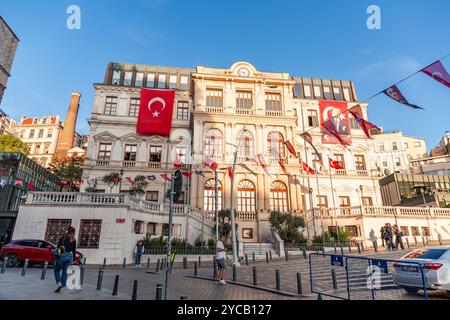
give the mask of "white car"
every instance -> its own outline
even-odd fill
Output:
[[[450,294],[450,248],[423,248],[411,252],[404,256],[394,263],[394,280],[396,284],[411,293],[416,293],[423,288],[423,282],[425,281],[426,290],[445,290]],[[422,276],[421,267],[423,271],[424,278],[422,281]]]

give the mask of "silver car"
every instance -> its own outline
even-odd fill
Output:
[[[450,294],[450,248],[422,248],[411,252],[404,256],[394,263],[394,280],[396,284],[411,293],[416,293],[425,286],[423,286],[424,281],[427,290],[445,290]]]

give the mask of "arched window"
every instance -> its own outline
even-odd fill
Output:
[[[207,180],[204,186],[204,210],[207,211],[214,211],[215,209],[215,196],[214,179],[210,179],[208,180]],[[222,210],[222,186],[219,180],[218,185],[218,210]]]
[[[271,183],[270,194],[270,200],[271,210],[274,211],[284,212],[288,212],[288,208],[287,189],[286,185],[283,182],[279,181],[275,181]]]
[[[219,155],[219,156],[223,155],[223,136],[222,132],[218,129],[214,128],[210,128],[212,129],[207,130],[205,137],[205,154],[208,156]]]
[[[252,159],[255,157],[254,150],[254,137],[252,133],[250,131],[246,130],[242,130],[238,132],[238,134],[237,143],[239,147],[238,153],[239,157],[244,158],[247,160]]]
[[[278,158],[284,159],[285,157],[285,151],[284,138],[282,134],[277,131],[273,131],[268,134],[267,142],[268,140],[268,146],[269,152],[274,158]]]
[[[252,181],[247,180],[243,180],[239,182],[238,189],[238,211],[241,212],[255,212],[256,210],[256,191],[255,186]]]

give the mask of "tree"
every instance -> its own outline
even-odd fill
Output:
[[[323,243],[323,239],[326,242],[334,242],[338,240],[337,234],[335,229],[333,230],[324,232],[322,238],[322,235],[318,235],[318,236],[313,238],[313,243]],[[353,237],[352,234],[348,231],[339,228],[339,240],[342,242],[346,242],[350,241]]]
[[[111,172],[111,173],[102,177],[102,181],[110,188],[110,193],[112,192],[112,188],[119,184],[121,180],[120,175],[119,173],[115,172]]]
[[[68,157],[61,160],[56,160],[51,163],[48,169],[59,178],[62,179],[67,180],[67,184],[70,192],[73,188],[78,189],[79,187],[79,182],[82,177],[82,170],[81,166],[82,166],[85,160],[81,157]]]
[[[229,209],[223,209],[218,211],[219,229],[219,236],[223,235],[224,236],[228,238],[231,236],[231,210]],[[235,223],[235,227],[237,231],[238,228],[238,224]],[[234,213],[237,214],[237,212]]]
[[[25,155],[29,155],[28,147],[23,141],[13,135],[8,134],[10,135],[0,135],[0,152],[10,152],[21,153]]]
[[[270,219],[269,220],[273,228],[277,230],[280,236],[285,242],[290,243],[300,243],[305,242],[305,239],[301,233],[299,229],[305,226],[304,220],[302,217],[294,215],[290,213],[282,213],[277,211],[273,211],[270,215]]]
[[[146,182],[146,177],[142,175],[139,175],[135,177],[132,183],[132,186],[129,191],[130,191],[130,195],[139,197],[145,194],[145,190],[148,184],[147,180]]]

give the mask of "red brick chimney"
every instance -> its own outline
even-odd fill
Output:
[[[75,132],[77,116],[78,116],[79,105],[81,94],[74,92],[71,95],[70,105],[64,122],[64,126],[60,134],[57,147],[55,158],[57,160],[66,159],[68,150],[73,148]]]

